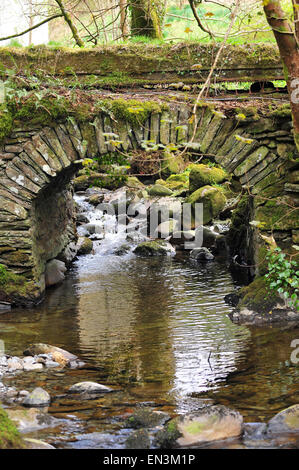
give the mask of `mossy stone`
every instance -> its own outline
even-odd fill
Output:
[[[197,203],[203,204],[203,225],[205,225],[212,221],[224,208],[226,201],[225,195],[221,189],[207,185],[203,187],[198,189],[189,196],[186,201],[187,203],[191,203],[193,207]]]
[[[263,229],[268,230],[284,230],[295,229],[299,228],[299,208],[294,207],[294,202],[290,197],[284,196],[286,197],[280,197],[274,198],[266,202],[263,206],[259,206],[256,210],[255,218],[263,224]]]
[[[167,242],[163,240],[156,240],[154,241],[149,241],[140,243],[133,251],[136,255],[144,257],[155,256],[167,256],[167,254],[171,252],[170,249],[171,247],[168,242]]]
[[[258,277],[251,283],[247,286],[242,288],[239,292],[241,296],[241,300],[238,305],[239,309],[246,308],[255,312],[262,313],[268,313],[272,310],[275,305],[279,304],[283,304],[283,302],[279,295],[270,290],[267,281],[264,277]]]
[[[183,158],[181,155],[177,155],[174,153],[166,149],[165,151],[164,149],[163,155],[162,168],[161,173],[163,177],[167,177],[173,174],[181,173],[184,169],[185,163]]]
[[[222,183],[228,176],[225,170],[217,167],[210,167],[206,165],[202,164],[194,165],[196,164],[192,165],[189,177],[189,188],[191,193],[202,187],[207,185],[218,184]]]
[[[151,196],[155,196],[159,197],[170,196],[173,194],[173,191],[163,185],[159,184],[155,184],[148,190],[148,194]]]

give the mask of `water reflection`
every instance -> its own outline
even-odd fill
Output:
[[[140,259],[130,254],[123,257],[90,255],[79,259],[64,284],[48,292],[46,301],[35,309],[14,311],[0,316],[0,332],[9,353],[19,355],[31,342],[44,342],[57,345],[77,354],[84,359],[103,368],[100,372],[85,370],[80,372],[68,371],[60,375],[45,377],[23,373],[12,380],[18,388],[32,388],[33,376],[42,386],[42,379],[52,396],[63,393],[69,385],[80,380],[92,380],[119,386],[123,395],[112,394],[102,399],[103,408],[90,404],[80,411],[77,404],[68,405],[82,422],[82,434],[91,423],[96,430],[104,416],[106,429],[112,429],[110,420],[121,413],[122,402],[134,403],[148,401],[172,404],[172,411],[181,413],[196,409],[201,398],[209,398],[238,410],[250,421],[266,420],[285,407],[299,402],[298,367],[290,367],[286,362],[290,357],[292,339],[298,338],[298,330],[275,328],[249,328],[233,324],[227,316],[231,309],[224,303],[223,297],[233,289],[233,281],[224,263],[216,261],[203,266],[191,264],[188,258]]]

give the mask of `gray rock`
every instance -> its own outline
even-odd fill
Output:
[[[43,364],[39,363],[25,363],[24,366],[24,371],[30,371],[43,370]]]
[[[85,255],[91,253],[93,249],[93,243],[89,238],[85,237],[79,237],[77,247],[77,254],[80,255]]]
[[[0,366],[2,367],[6,367],[8,365],[8,361],[6,356],[4,355],[0,355]]]
[[[49,361],[45,361],[45,366],[49,368],[61,367],[60,366],[60,364],[54,361],[48,360]]]
[[[84,224],[88,224],[89,222],[89,220],[87,216],[83,213],[79,214],[78,213],[76,221],[78,225]]]
[[[156,241],[152,241],[144,242],[138,245],[133,251],[136,255],[144,257],[174,255],[175,253],[175,248],[168,242],[164,240],[154,240]]]
[[[127,449],[149,449],[151,444],[150,436],[148,431],[144,429],[140,429],[135,431],[127,438],[125,445]]]
[[[30,393],[25,398],[23,402],[23,405],[29,407],[34,407],[47,406],[51,403],[51,398],[47,391],[39,387],[37,387]]]
[[[65,278],[65,273],[67,269],[65,263],[59,260],[55,259],[52,260],[46,264],[45,275],[45,282],[47,287],[50,286],[55,285],[62,282]]]
[[[98,393],[105,393],[113,391],[110,388],[100,384],[93,382],[81,382],[75,384],[69,388],[68,393],[91,393],[89,394]]]
[[[152,428],[157,426],[162,425],[168,421],[170,417],[167,413],[153,410],[147,407],[142,407],[136,410],[130,417],[126,419],[125,424],[126,427],[137,429],[140,428]]]
[[[268,423],[266,431],[267,431],[267,434],[279,434],[283,433],[294,432],[299,433],[299,403],[289,407],[280,412],[273,417]]]
[[[55,449],[55,447],[43,441],[31,438],[24,439],[27,449]]]
[[[8,369],[12,371],[19,370],[23,370],[23,364],[22,360],[17,357],[11,357],[13,358],[9,358],[7,362]]]
[[[29,356],[27,355],[33,356],[37,355],[39,357],[43,357],[47,360],[53,360],[52,354],[59,353],[68,361],[77,360],[78,358],[77,356],[61,348],[54,346],[42,343],[37,343],[30,345],[24,352],[24,356]]]
[[[5,409],[10,419],[14,422],[20,432],[25,433],[30,432],[49,427],[53,427],[60,423],[58,419],[53,417],[46,412],[41,409],[33,408],[27,409],[21,408],[16,409]]]
[[[191,251],[190,255],[190,259],[195,260],[199,262],[204,262],[211,261],[215,258],[214,257],[210,251],[209,252],[208,248],[202,247],[200,248],[196,248]]]

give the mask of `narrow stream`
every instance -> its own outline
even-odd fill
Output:
[[[104,244],[96,241],[94,254],[81,257],[76,261],[63,284],[49,291],[43,304],[31,310],[17,310],[0,316],[1,337],[9,354],[20,355],[30,343],[42,342],[58,346],[76,354],[90,365],[90,369],[38,372],[23,372],[5,382],[20,389],[32,390],[34,386],[43,386],[54,398],[48,412],[61,420],[58,426],[31,433],[31,437],[42,439],[60,448],[122,448],[129,431],[122,426],[125,419],[140,402],[173,415],[195,410],[200,403],[214,401],[238,410],[247,422],[265,421],[284,408],[299,402],[298,367],[290,367],[291,340],[298,338],[298,329],[272,327],[256,328],[233,324],[228,316],[232,308],[224,303],[224,296],[232,291],[235,285],[227,266],[226,260],[221,259],[201,265],[192,263],[187,256],[138,258],[131,252],[119,257],[113,253],[123,242],[119,234],[106,237]],[[62,396],[70,385],[87,379],[113,387],[115,392],[93,400],[77,402],[74,398]],[[93,223],[102,217],[93,210]],[[110,219],[108,223],[112,226],[114,221]],[[76,202],[83,203],[83,197]]]

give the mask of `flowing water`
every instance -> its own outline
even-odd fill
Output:
[[[247,422],[266,421],[283,408],[299,402],[298,369],[290,364],[291,341],[299,336],[299,329],[274,327],[256,328],[233,324],[228,316],[232,308],[224,303],[224,296],[234,289],[236,282],[232,278],[224,259],[200,265],[191,263],[187,256],[147,258],[138,258],[131,252],[119,257],[112,252],[123,242],[120,234],[107,236],[104,243],[95,242],[95,253],[80,258],[76,261],[63,284],[49,291],[43,304],[33,309],[13,311],[0,316],[1,337],[9,354],[20,355],[30,343],[41,342],[56,345],[76,354],[89,364],[87,369],[40,372],[23,372],[5,382],[20,389],[32,390],[34,386],[43,386],[54,398],[48,412],[62,420],[59,426],[32,433],[32,437],[43,438],[57,447],[88,448],[122,448],[129,431],[122,426],[125,419],[141,402],[174,415],[194,410],[203,403],[215,402],[237,409]],[[76,382],[90,380],[113,387],[116,391],[96,399],[78,402],[75,398],[64,395],[68,387]],[[93,210],[92,221],[96,222],[102,217]],[[115,220],[105,218],[108,225],[113,226]],[[82,197],[77,200],[84,205]],[[91,208],[85,204],[85,211]]]

